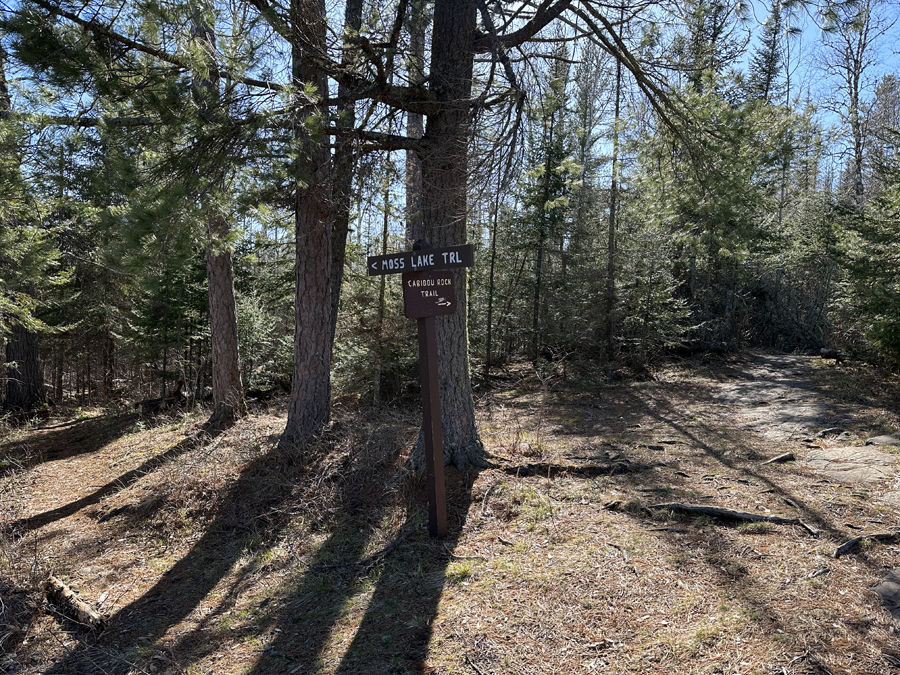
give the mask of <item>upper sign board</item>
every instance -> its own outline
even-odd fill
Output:
[[[411,272],[441,270],[465,267],[470,267],[474,265],[474,251],[471,243],[449,247],[424,249],[381,256],[371,256],[367,258],[367,268],[369,276]]]

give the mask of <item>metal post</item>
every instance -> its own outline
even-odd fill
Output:
[[[429,505],[429,532],[432,537],[445,537],[447,532],[446,498],[438,373],[435,317],[417,318],[423,412],[423,428],[427,486]]]

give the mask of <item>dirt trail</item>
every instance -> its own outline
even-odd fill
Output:
[[[900,464],[896,455],[877,450],[874,446],[900,446],[900,439],[890,436],[881,436],[865,439],[847,430],[861,411],[860,406],[838,405],[829,401],[817,387],[812,357],[791,355],[759,356],[743,370],[733,372],[743,381],[723,385],[716,398],[724,403],[736,406],[740,414],[746,418],[744,427],[774,441],[799,443],[801,465],[839,481],[871,485],[880,500],[900,506]]]
[[[815,433],[814,428],[838,427],[841,421],[834,416],[834,406],[828,402],[815,390],[809,357],[789,355],[758,357],[744,369],[733,371],[733,375],[743,381],[723,385],[716,398],[724,403],[739,406],[749,419],[745,426],[773,440],[780,441],[798,440]]]
[[[2,501],[5,530],[31,531],[66,518],[79,515],[82,511],[101,502],[104,498],[121,491],[155,467],[154,458],[170,449],[165,445],[181,439],[180,430],[161,433],[149,445],[141,435],[128,437],[141,428],[139,418],[132,414],[104,415],[73,420],[51,420],[44,426],[30,433],[23,442],[31,467],[27,474],[27,481],[15,499]],[[5,449],[16,442],[0,446],[0,453]]]
[[[878,446],[899,447],[900,437],[883,435],[862,439],[845,429],[852,424],[852,417],[860,412],[858,406],[838,406],[828,401],[816,387],[812,357],[787,355],[759,357],[743,371],[735,373],[747,381],[725,385],[715,398],[736,406],[747,419],[745,427],[773,440],[798,442],[805,445],[798,453],[801,466],[836,481],[867,486],[876,501],[900,508],[900,462],[897,455],[877,450]],[[873,590],[893,613],[900,614],[900,567],[888,572],[882,581]]]

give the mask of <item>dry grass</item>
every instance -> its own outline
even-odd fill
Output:
[[[275,449],[283,423],[283,401],[261,409],[215,439],[199,434],[199,416],[147,423],[129,415],[99,413],[22,430],[0,445],[0,457],[31,453],[2,477],[0,506],[6,525],[0,549],[1,671],[25,673],[471,673],[740,673],[744,674],[891,673],[900,665],[900,625],[870,589],[897,563],[898,546],[874,544],[839,559],[830,557],[837,545],[851,536],[900,524],[896,511],[859,488],[830,483],[791,464],[760,466],[760,459],[799,447],[764,441],[741,428],[739,415],[711,397],[728,368],[708,365],[659,371],[653,381],[619,385],[534,378],[524,370],[494,388],[479,406],[484,443],[496,458],[495,466],[479,473],[447,469],[451,535],[443,542],[427,538],[423,483],[402,469],[416,432],[417,410],[336,410],[332,427],[309,450],[290,454]],[[897,381],[844,367],[842,373],[821,372],[822,387],[844,392],[842,404],[853,408],[859,437],[897,429]],[[646,504],[677,501],[802,518],[821,531],[817,539],[798,526],[762,524],[740,526],[646,510]],[[111,617],[101,635],[85,633],[41,601],[39,583],[52,572]]]

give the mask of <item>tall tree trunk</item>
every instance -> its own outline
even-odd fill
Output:
[[[532,363],[536,366],[540,352],[540,304],[543,276],[543,262],[544,252],[543,227],[541,227],[535,260],[534,276],[535,282],[533,299],[532,300],[532,329],[531,354]],[[546,201],[544,206],[546,209]]]
[[[423,201],[422,164],[419,155],[412,151],[406,151],[406,236],[410,243],[425,238],[423,218]],[[424,61],[425,57],[426,7],[424,0],[412,0],[410,8],[410,20],[409,24],[410,40],[407,68],[410,80],[415,86],[425,81]],[[424,118],[421,113],[407,112],[406,135],[410,138],[421,138],[424,134]]]
[[[104,403],[108,403],[112,395],[114,384],[114,341],[111,335],[106,335],[103,341],[103,351],[102,366],[103,370],[102,377],[102,394]]]
[[[303,117],[313,114],[300,94],[310,84],[321,101],[328,95],[327,76],[305,55],[304,46],[324,52],[326,48],[325,4],[323,0],[291,0],[291,27],[298,37],[292,46],[292,80],[296,93],[296,142],[299,147],[295,188],[295,313],[294,364],[287,422],[280,444],[286,448],[306,443],[326,425],[329,419],[331,389],[330,372],[333,334],[331,317],[332,263],[332,228],[330,151],[327,144],[308,134]]]
[[[493,221],[490,244],[490,257],[487,317],[486,322],[486,351],[483,376],[485,380],[489,380],[492,361],[493,321],[493,304],[495,288],[495,271],[497,252],[497,237],[499,225],[500,195],[502,180],[498,178],[497,192],[494,199],[494,205],[492,217]]]
[[[614,358],[614,321],[615,299],[615,261],[618,193],[619,151],[619,130],[622,76],[621,61],[616,59],[616,86],[614,111],[613,147],[607,245],[607,258],[605,304],[605,353],[608,366],[611,372]]]
[[[6,391],[5,408],[10,409],[29,409],[32,405],[45,400],[43,378],[39,362],[38,343],[37,333],[28,330],[20,324],[13,323],[6,338]],[[0,118],[6,118],[11,111],[11,100],[5,75],[5,55],[0,45]],[[4,147],[0,151],[9,156],[0,159],[11,162],[13,171],[19,173],[19,161],[14,147]],[[14,216],[10,221],[0,223],[0,227],[17,227]]]
[[[436,247],[463,244],[466,240],[468,144],[470,116],[467,101],[471,95],[476,23],[476,0],[437,0],[434,9],[430,88],[442,104],[440,112],[428,116],[422,156],[423,192],[423,221],[425,237]],[[466,270],[458,270],[455,275],[458,305],[455,314],[437,319],[436,326],[445,461],[463,469],[466,465],[485,466],[484,449],[477,430],[469,366],[466,318]]]
[[[854,203],[858,208],[862,208],[864,204],[864,181],[863,177],[864,165],[864,132],[859,107],[859,100],[861,85],[861,74],[854,73],[850,90],[849,119],[853,141],[853,158],[852,162],[853,178]]]
[[[211,355],[212,363],[212,385],[214,412],[209,422],[219,424],[243,415],[246,409],[243,393],[238,347],[238,335],[233,266],[231,252],[226,248],[217,250],[213,242],[222,241],[230,229],[224,217],[213,217],[209,224],[206,259],[209,301]]]
[[[64,341],[61,335],[60,339],[56,352],[55,377],[54,396],[56,404],[61,404],[63,397],[64,356]]]
[[[535,282],[533,302],[532,335],[531,356],[533,364],[537,364],[540,351],[540,321],[544,250],[548,227],[547,219],[550,197],[550,182],[552,174],[552,160],[553,132],[555,121],[555,111],[551,116],[548,128],[548,142],[543,175],[544,185],[539,224],[534,276]]]
[[[240,371],[233,263],[227,240],[230,233],[229,223],[209,198],[204,196],[201,200],[207,220],[206,245],[205,255],[207,272],[212,370],[213,413],[208,423],[212,425],[222,424],[244,414],[246,410]],[[216,58],[216,38],[214,28],[214,8],[210,0],[195,0],[196,4],[192,16],[192,35],[204,52],[206,65],[201,74],[195,74],[193,92],[202,119],[211,122],[220,114],[219,76]]]
[[[334,204],[332,254],[331,309],[331,335],[329,339],[329,349],[333,349],[346,256],[346,246],[348,234],[353,183],[356,165],[356,154],[352,138],[338,138],[333,160],[334,166],[333,195]],[[347,0],[345,7],[345,42],[357,35],[360,31],[362,20],[362,0]],[[338,125],[350,131],[355,125],[355,110],[354,103],[347,103],[338,107]],[[346,43],[342,62],[347,66],[350,62],[354,50]],[[345,84],[338,87],[339,97],[350,94]]]
[[[387,275],[381,275],[379,279],[380,284],[377,314],[374,365],[375,372],[374,379],[374,393],[373,398],[376,409],[380,409],[381,399],[380,395],[383,353],[383,329]],[[386,183],[384,193],[384,205],[381,254],[386,255],[388,251],[388,240],[390,216],[390,196],[389,187]]]
[[[17,324],[13,324],[7,338],[5,356],[7,368],[7,383],[5,407],[10,410],[27,410],[36,404],[45,400],[45,393],[39,359],[37,334]]]

